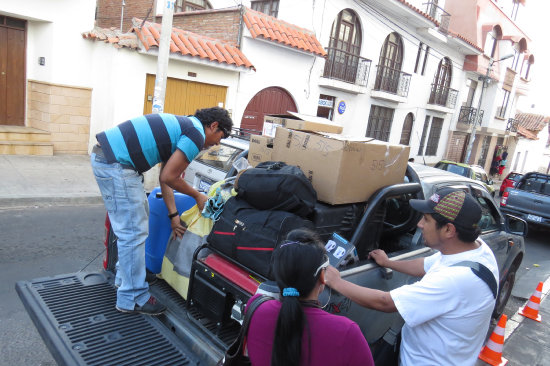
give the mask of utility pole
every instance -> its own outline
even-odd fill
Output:
[[[494,60],[491,56],[485,76],[481,76],[478,78],[482,80],[482,87],[477,107],[475,120],[473,121],[469,141],[466,152],[464,163],[469,164],[470,157],[475,139],[476,129],[479,121],[480,127],[482,123],[480,110],[483,98],[484,91],[488,86],[490,78],[490,74],[494,63],[507,59],[514,56],[514,54],[510,54],[505,56],[498,60]]]
[[[172,29],[175,0],[164,0],[164,6],[160,39],[157,62],[157,70],[155,82],[152,113],[163,113],[164,107],[165,96],[167,76],[167,71],[169,60],[170,48],[170,44]]]

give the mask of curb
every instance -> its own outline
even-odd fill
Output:
[[[508,320],[506,325],[504,339],[504,343],[508,339],[524,320],[528,319],[520,314],[519,313],[519,307],[517,312]],[[550,287],[550,277],[543,284],[543,288],[541,300],[541,305],[545,300],[549,293]],[[526,306],[529,300],[528,298],[522,306]]]
[[[50,206],[73,205],[102,204],[103,202],[101,195],[94,195],[92,196],[56,196],[34,197],[0,197],[0,209],[9,209],[21,207],[40,206]]]

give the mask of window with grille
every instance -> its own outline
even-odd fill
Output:
[[[258,11],[271,16],[276,17],[278,16],[279,0],[260,0],[256,1],[251,1],[251,9]]]
[[[176,0],[175,5],[175,9],[174,7],[175,12],[184,12],[202,10],[208,9],[212,9],[212,7],[208,0]]]
[[[403,128],[400,141],[400,144],[405,145],[409,145],[412,132],[413,123],[414,121],[414,117],[412,113],[408,113],[404,121]]]
[[[372,104],[370,112],[368,125],[366,133],[366,137],[371,137],[383,141],[389,141],[389,136],[393,119],[394,109],[390,108],[383,107]]]
[[[437,154],[437,150],[439,143],[443,122],[442,118],[433,117],[431,125],[430,132],[426,147],[425,156],[433,156]]]
[[[361,37],[361,29],[358,17],[355,12],[346,9],[340,12],[337,18],[333,23],[329,42],[328,53],[325,65],[323,76],[329,78],[336,79],[351,83],[355,83],[357,76],[360,61]]]
[[[423,130],[420,142],[419,150],[417,155],[424,155],[424,149],[427,133],[429,126],[430,119],[431,117],[430,116],[426,116],[425,119]]]

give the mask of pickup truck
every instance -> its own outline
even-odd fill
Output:
[[[546,227],[550,227],[550,175],[536,172],[531,172],[524,175],[518,182],[515,187],[511,187],[507,188],[502,195],[500,202],[501,211],[517,216],[526,220],[529,224]]]
[[[16,288],[20,298],[55,360],[62,365],[215,365],[222,357],[225,350],[238,334],[246,302],[259,289],[270,289],[270,280],[218,253],[213,253],[202,259],[197,259],[202,247],[195,252],[186,301],[162,279],[150,286],[150,292],[167,306],[166,313],[158,317],[118,313],[115,308],[116,297],[114,279],[116,257],[116,237],[111,233],[108,218],[105,223],[107,234],[105,239],[106,253],[102,269],[86,273],[74,273],[17,282]],[[429,197],[436,189],[446,186],[462,189],[474,195],[484,210],[480,224],[482,231],[481,238],[493,249],[500,272],[499,291],[493,316],[497,317],[503,312],[513,287],[516,272],[522,261],[525,249],[523,237],[528,229],[524,220],[508,215],[503,215],[481,183],[470,179],[418,164],[410,163],[407,168],[403,183],[383,187],[363,203],[333,206],[319,203],[311,218],[319,233],[326,239],[335,232],[349,241],[357,250],[357,259],[339,268],[343,277],[359,285],[387,291],[419,279],[383,268],[367,258],[369,250],[383,248],[393,259],[411,259],[430,255],[434,251],[424,245],[421,231],[416,226],[421,216],[409,206],[409,199]],[[397,313],[384,313],[366,309],[327,288],[320,298],[326,311],[347,317],[358,323],[375,356],[378,352],[377,341],[403,321]]]

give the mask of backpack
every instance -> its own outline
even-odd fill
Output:
[[[224,210],[214,225],[207,239],[208,245],[211,249],[225,255],[250,270],[266,278],[271,279],[270,274],[271,257],[274,250],[285,238],[289,231],[299,228],[314,228],[313,223],[289,212],[268,210],[259,210],[253,207],[245,201],[236,197],[232,197],[225,204]]]
[[[265,210],[287,211],[302,217],[306,217],[312,212],[317,200],[317,195],[311,183],[299,167],[285,164],[284,162],[270,162],[259,163],[257,167],[245,170],[238,176],[235,185],[235,189],[239,197],[247,202],[256,209]]]

